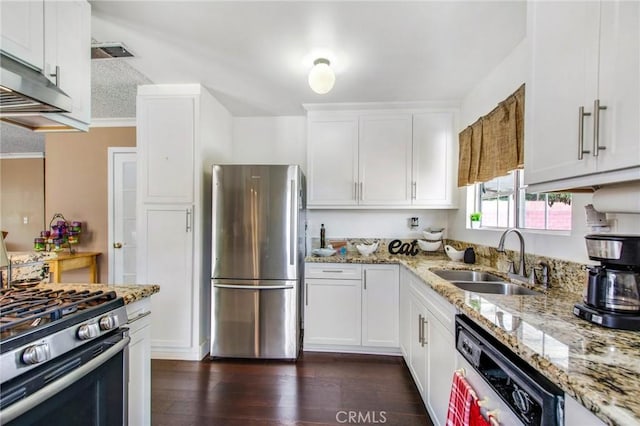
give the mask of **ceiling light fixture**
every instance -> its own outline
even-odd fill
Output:
[[[314,61],[314,65],[309,73],[308,80],[309,85],[314,92],[318,94],[326,94],[333,88],[335,81],[335,76],[334,72],[330,66],[330,61],[325,58],[319,58]]]

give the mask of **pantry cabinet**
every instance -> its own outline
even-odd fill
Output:
[[[304,299],[304,350],[339,351],[370,353],[396,353],[399,343],[399,265],[369,265],[326,263],[307,263],[305,268]]]
[[[454,137],[455,119],[455,109],[422,111],[405,110],[397,111],[308,111],[308,208],[455,208],[453,180],[455,149]]]
[[[430,416],[436,425],[445,425],[447,414],[451,381],[455,367],[455,358],[451,352],[455,346],[455,308],[440,296],[424,284],[420,278],[405,270],[401,275],[401,312],[406,310],[409,314],[401,315],[400,329],[408,330],[408,334],[401,339],[403,350],[403,355]]]
[[[525,182],[531,190],[564,189],[581,186],[590,186],[640,178],[640,121],[640,97],[640,6],[637,2],[613,1],[596,2],[528,2],[528,33],[531,63],[526,89],[525,128]]]
[[[213,164],[229,161],[231,144],[231,116],[204,87],[191,85],[146,85],[138,87],[137,108],[137,142],[138,156],[137,179],[137,254],[137,280],[161,285],[163,291],[152,299],[152,358],[200,360],[208,353],[211,276],[211,176]]]

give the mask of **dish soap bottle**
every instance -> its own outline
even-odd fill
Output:
[[[324,248],[326,247],[325,234],[325,229],[324,224],[321,224],[320,233],[320,248]]]

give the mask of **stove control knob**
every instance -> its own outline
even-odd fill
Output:
[[[96,322],[91,324],[86,324],[82,325],[78,328],[77,335],[80,340],[88,340],[97,337],[100,333],[100,327]]]
[[[118,319],[118,318],[114,316],[109,315],[101,318],[99,322],[100,329],[105,331],[114,329],[118,327],[119,326]]]
[[[22,355],[22,361],[26,364],[36,364],[41,363],[50,359],[50,352],[48,344],[44,343],[42,344],[38,344],[31,346],[27,347],[24,351]]]

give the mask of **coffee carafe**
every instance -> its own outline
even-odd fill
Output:
[[[601,265],[595,265],[588,268],[583,295],[583,304],[577,304],[574,308],[574,314],[595,323],[608,327],[635,330],[640,330],[640,235],[599,235],[595,234],[585,236],[589,259],[600,261]]]

